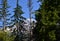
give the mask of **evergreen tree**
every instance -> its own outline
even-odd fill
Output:
[[[14,15],[11,17],[15,18],[12,20],[17,27],[20,27],[18,26],[22,24],[19,23],[22,23],[24,19],[27,19],[22,16],[23,12],[21,9],[21,5],[20,7],[18,3],[20,1],[18,0],[17,0],[16,4],[17,2],[16,7],[14,11]]]
[[[32,22],[31,18],[32,20],[32,8],[33,10],[32,2],[33,4],[32,0],[28,0],[28,4],[29,12],[30,24],[30,30],[29,34],[30,32],[29,37],[29,41],[33,41],[33,38],[32,35],[33,37],[32,26],[31,20]]]
[[[49,41],[47,40],[54,41],[56,40],[55,31],[56,33],[56,25],[59,19],[58,13],[60,13],[58,11],[60,10],[58,9],[59,5],[58,5],[60,1],[58,0],[39,0],[42,2],[41,9],[38,10],[38,13],[36,13],[37,24],[38,24],[36,27],[39,34],[40,39],[39,37],[38,41],[40,40],[43,41]],[[40,13],[40,14],[39,15],[39,13]]]
[[[22,35],[23,35],[21,31],[22,27],[23,28],[22,24],[23,26],[22,22],[23,23],[26,18],[25,18],[22,16],[23,12],[21,9],[22,9],[20,5],[19,4],[19,0],[17,0],[16,4],[17,2],[16,7],[14,11],[14,15],[12,17],[15,19],[11,20],[15,23],[12,25],[16,25],[17,29],[17,35],[15,41],[22,41]]]
[[[4,31],[6,26],[7,26],[8,22],[6,21],[10,20],[6,17],[10,15],[8,12],[10,12],[8,10],[9,6],[8,5],[7,0],[2,0],[1,5],[2,9],[1,7],[0,10],[1,17],[3,20],[3,25]]]

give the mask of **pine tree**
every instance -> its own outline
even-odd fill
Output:
[[[29,12],[30,24],[30,32],[29,41],[33,41],[32,37],[33,39],[32,35],[33,37],[32,26],[31,28],[32,24],[31,22],[32,16],[32,8],[33,10],[32,2],[33,4],[32,0],[28,0],[28,4]]]
[[[7,0],[2,0],[1,5],[2,8],[0,8],[1,12],[0,10],[1,14],[0,12],[1,16],[2,20],[3,18],[3,27],[5,31],[5,27],[7,26],[8,22],[6,21],[10,20],[6,17],[10,15],[8,12],[10,12],[8,10],[9,6],[8,5]]]
[[[16,4],[17,2],[16,7],[14,11],[14,15],[11,17],[15,18],[12,20],[17,27],[20,27],[18,26],[22,24],[20,23],[22,23],[24,19],[27,19],[22,16],[23,12],[21,9],[23,8],[18,4],[19,2],[19,0],[17,0]]]
[[[14,15],[11,17],[14,17],[14,20],[12,20],[16,26],[17,28],[17,35],[15,41],[22,41],[23,35],[21,31],[23,27],[22,25],[24,24],[22,24],[26,18],[25,19],[22,15],[23,13],[22,8],[19,4],[19,0],[17,0],[16,4],[17,2],[16,7],[14,11]]]
[[[48,41],[49,39],[50,41],[55,41],[56,40],[55,32],[56,32],[56,25],[59,19],[58,13],[59,13],[58,11],[59,11],[59,9],[57,9],[59,5],[58,5],[59,4],[59,1],[56,0],[40,0],[42,2],[41,9],[38,10],[38,13],[36,13],[36,19],[37,19],[37,23],[38,25],[36,26],[37,28],[38,33],[40,33],[39,36],[41,38],[38,41],[41,40],[41,41]],[[39,14],[39,12],[41,13]],[[51,35],[51,34],[53,34]],[[40,18],[41,17],[41,18]],[[52,36],[53,35],[53,36]]]
[[[19,4],[19,0],[17,0],[16,4],[16,8],[14,8],[14,15],[10,18],[14,18],[15,19],[11,20],[13,23],[13,25],[16,25],[17,29],[17,35],[15,41],[16,41],[17,38],[17,41],[23,41],[22,40],[22,39],[21,35],[22,37],[22,32],[21,31],[23,27],[23,24],[22,24],[26,18],[25,19],[22,15],[23,13],[22,8]],[[14,31],[13,33],[15,33]],[[20,40],[20,39],[21,39],[21,40]]]

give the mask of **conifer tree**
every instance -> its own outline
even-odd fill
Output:
[[[8,10],[9,6],[8,5],[7,0],[3,0],[1,1],[1,5],[2,9],[1,7],[0,10],[1,17],[3,20],[2,19],[3,23],[3,27],[5,31],[5,27],[7,26],[8,22],[6,21],[10,20],[6,17],[10,15],[8,12],[10,12]]]
[[[16,4],[16,8],[14,10],[14,14],[15,15],[11,16],[15,18],[12,20],[16,26],[17,28],[17,33],[15,41],[22,41],[23,35],[21,31],[21,29],[24,27],[22,25],[24,24],[22,24],[26,18],[25,19],[22,15],[23,13],[22,8],[19,4],[19,0],[17,0]]]
[[[58,4],[59,4],[59,0],[40,0],[40,2],[42,2],[41,8],[38,10],[38,13],[36,13],[36,19],[37,19],[37,23],[38,25],[36,26],[38,33],[40,33],[39,36],[41,38],[37,40],[46,41],[50,40],[50,41],[55,41],[56,40],[56,34],[55,33],[56,32],[56,25],[59,19],[59,16],[58,16],[59,10],[58,7],[60,6]],[[39,15],[41,15],[39,16]],[[39,13],[40,13],[40,14]],[[41,18],[40,18],[41,17]],[[52,36],[53,35],[53,36]]]
[[[22,8],[19,4],[19,0],[17,0],[16,4],[16,8],[14,10],[14,15],[10,18],[14,18],[15,19],[11,20],[13,23],[14,26],[15,24],[17,28],[17,32],[20,32],[19,30],[20,30],[24,27],[22,25],[24,24],[22,24],[26,18],[25,19],[22,15],[23,13]],[[17,33],[17,34],[18,34],[19,33]]]
[[[32,35],[33,37],[32,26],[31,20],[32,22],[31,18],[32,20],[32,8],[33,10],[32,2],[33,4],[32,0],[28,0],[28,4],[29,12],[30,24],[30,32],[29,41],[33,41],[32,37],[33,39]]]

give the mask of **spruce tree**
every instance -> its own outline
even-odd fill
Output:
[[[7,26],[8,22],[6,22],[10,20],[6,17],[10,15],[8,12],[10,12],[8,10],[9,6],[8,5],[7,0],[2,0],[0,6],[1,4],[0,13],[1,11],[0,15],[1,13],[1,17],[3,20],[2,19],[3,23],[3,27],[5,31],[5,27]]]
[[[17,29],[17,35],[15,41],[22,41],[22,35],[23,35],[21,31],[21,29],[24,27],[22,25],[24,24],[22,24],[26,18],[25,19],[22,15],[23,13],[22,8],[19,4],[19,0],[17,0],[16,4],[16,8],[14,8],[14,15],[12,17],[15,19],[11,20],[15,23],[12,25],[16,25]]]
[[[60,13],[58,11],[60,10],[56,8],[60,5],[58,5],[59,3],[59,1],[57,0],[40,0],[40,2],[42,2],[41,8],[37,11],[41,13],[40,14],[38,13],[36,13],[37,24],[38,24],[36,27],[38,31],[40,34],[39,33],[40,37],[39,35],[41,41],[46,41],[50,40],[51,41],[55,41],[56,39],[56,33],[55,35],[56,29],[56,25],[59,19],[58,13]],[[40,15],[41,18],[39,18],[39,14]],[[52,37],[52,35],[53,35],[53,36]]]
[[[28,4],[29,12],[30,24],[29,24],[30,26],[30,30],[29,34],[30,32],[29,37],[29,41],[33,41],[33,37],[31,36],[33,36],[32,25],[31,20],[32,22],[31,18],[32,20],[32,11],[33,7],[32,4],[33,4],[32,0],[28,0]]]

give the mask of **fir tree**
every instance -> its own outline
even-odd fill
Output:
[[[14,10],[14,15],[11,17],[15,18],[12,20],[14,24],[12,25],[16,25],[17,29],[17,35],[15,41],[22,41],[22,32],[21,31],[23,27],[23,24],[22,24],[26,18],[25,19],[22,15],[23,13],[22,8],[19,4],[19,0],[17,0],[16,4],[16,8]]]
[[[1,5],[2,9],[1,7],[0,10],[1,14],[0,12],[1,16],[1,19],[3,19],[3,27],[5,31],[5,27],[7,26],[8,22],[6,21],[10,20],[6,17],[10,15],[8,12],[10,12],[8,10],[9,6],[8,5],[7,0],[3,0],[1,1]]]
[[[38,33],[40,33],[38,37],[40,37],[38,40],[38,41],[41,40],[41,41],[48,41],[49,39],[50,41],[55,41],[56,40],[56,34],[55,33],[56,32],[56,25],[59,19],[58,13],[60,13],[58,12],[59,10],[57,10],[57,8],[59,6],[58,4],[59,4],[59,1],[56,0],[40,0],[40,2],[42,2],[41,8],[38,10],[38,13],[36,13],[36,19],[37,19],[37,23],[38,25],[36,26]],[[39,14],[39,13],[41,13]],[[51,35],[51,34],[53,34]],[[52,36],[53,35],[53,36]]]

